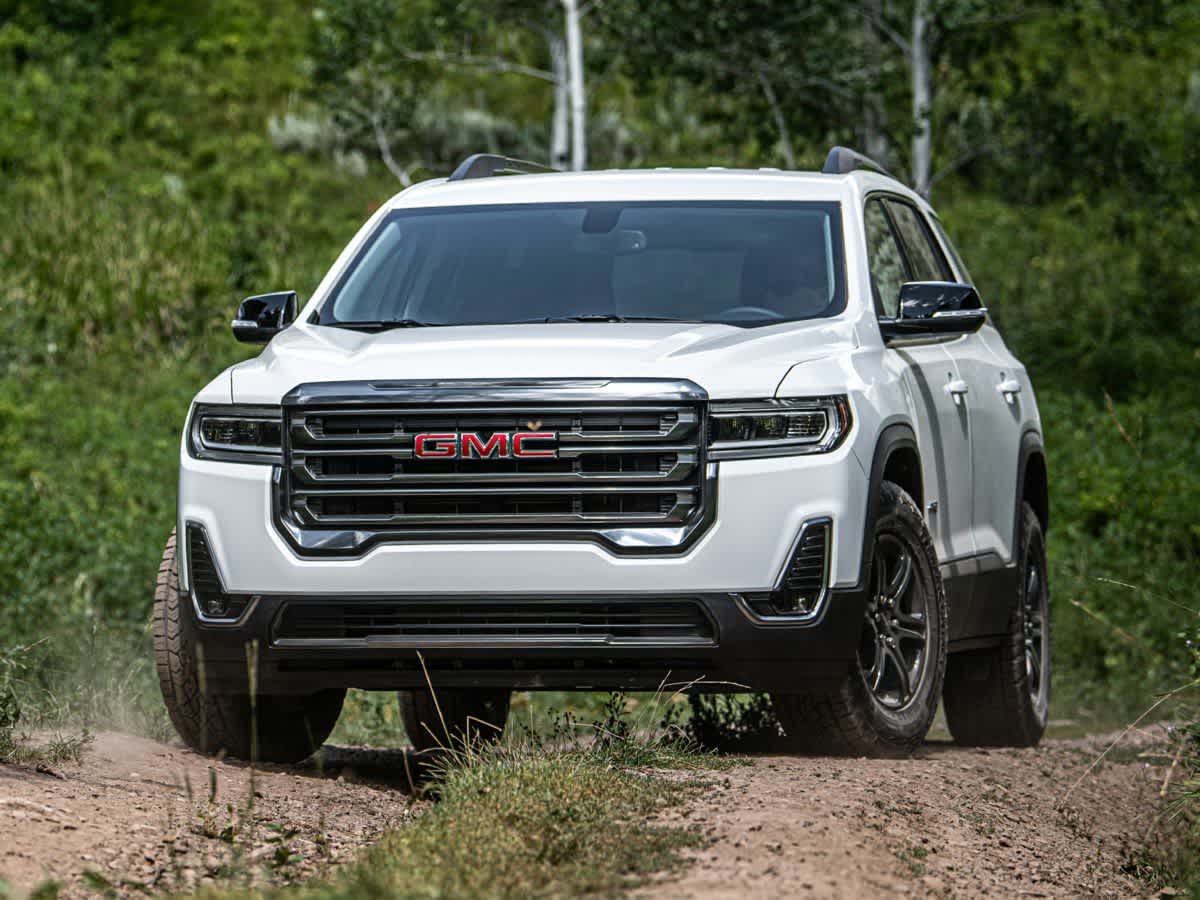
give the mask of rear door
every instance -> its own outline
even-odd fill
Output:
[[[894,342],[886,352],[899,362],[903,378],[920,413],[915,424],[922,460],[926,510],[925,515],[941,562],[972,557],[975,551],[971,511],[972,460],[968,419],[961,391],[964,385],[953,357],[946,350],[943,339]],[[893,199],[879,195],[868,198],[864,213],[873,291],[878,316],[893,316],[897,313],[900,285],[907,281],[944,279],[921,248],[906,249],[901,222],[893,213]]]

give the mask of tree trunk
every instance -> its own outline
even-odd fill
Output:
[[[570,118],[567,55],[565,41],[561,35],[551,33],[548,37],[552,71],[554,75],[554,100],[550,147],[550,166],[561,169],[567,168],[569,161],[569,124]]]
[[[785,167],[790,170],[796,170],[796,161],[785,114],[779,102],[771,82],[764,69],[760,66],[757,71],[761,87],[775,123]]]
[[[886,116],[882,90],[882,42],[879,30],[879,24],[882,14],[882,0],[863,0],[864,33],[863,38],[865,65],[868,82],[863,101],[863,137],[864,153],[884,166],[889,164],[889,150],[885,133]]]
[[[910,42],[910,64],[912,84],[912,112],[914,123],[914,131],[912,141],[912,188],[924,197],[929,193],[931,172],[931,132],[930,109],[932,101],[930,37],[929,33],[930,19],[927,0],[914,0],[912,27]]]
[[[586,94],[584,77],[582,40],[579,9],[577,0],[560,0],[564,13],[567,51],[569,92],[571,111],[571,168],[576,171],[586,170],[587,165],[586,124]]]

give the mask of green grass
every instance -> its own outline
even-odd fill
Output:
[[[437,800],[411,824],[390,833],[324,882],[281,888],[238,887],[202,892],[201,897],[223,900],[245,897],[298,898],[431,897],[551,897],[589,894],[612,895],[643,882],[650,874],[681,865],[680,850],[702,846],[706,838],[694,828],[656,822],[656,815],[697,795],[709,782],[711,773],[735,763],[700,751],[674,731],[652,727],[662,716],[662,697],[629,704],[620,694],[611,696],[602,708],[603,718],[586,726],[590,738],[581,741],[560,717],[533,729],[512,728],[498,746],[460,748],[446,751],[426,792]],[[379,713],[361,693],[349,705],[350,718],[340,728]],[[249,871],[234,873],[233,881],[250,879]]]

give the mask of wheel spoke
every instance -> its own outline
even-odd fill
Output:
[[[895,647],[887,646],[884,651],[896,671],[899,685],[899,700],[901,705],[907,701],[911,695],[910,676],[909,670],[902,654]]]
[[[1029,688],[1035,695],[1040,687],[1041,677],[1041,667],[1037,652],[1031,647],[1027,647],[1025,654],[1026,658],[1027,678],[1029,682]]]
[[[896,569],[888,583],[885,596],[897,604],[907,590],[912,578],[913,564],[910,554],[902,550],[896,562]]]
[[[901,622],[897,624],[893,624],[890,631],[892,635],[897,641],[906,640],[918,641],[923,644],[925,640],[925,630],[907,626]]]
[[[868,675],[871,691],[877,693],[882,683],[886,667],[886,657],[883,651],[883,647],[881,643],[877,643],[876,648],[876,656],[874,665]]]

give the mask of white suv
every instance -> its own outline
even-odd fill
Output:
[[[1050,672],[1046,563],[1047,477],[1037,406],[1023,365],[1008,351],[929,204],[860,155],[835,147],[821,173],[714,169],[553,173],[498,156],[472,156],[452,176],[411,187],[383,206],[352,240],[303,309],[292,292],[246,299],[233,326],[238,339],[268,344],[260,356],[227,369],[196,396],[183,434],[177,527],[164,556],[155,603],[156,652],[165,700],[182,738],[195,748],[249,755],[255,717],[260,758],[301,759],[329,735],[348,687],[399,691],[404,724],[418,747],[459,736],[469,718],[502,727],[512,689],[769,691],[788,736],[802,749],[859,754],[904,754],[922,741],[941,697],[954,738],[976,744],[1035,744],[1046,725]]]

